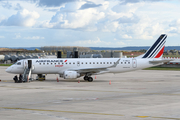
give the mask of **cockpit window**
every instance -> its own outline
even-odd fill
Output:
[[[21,62],[18,62],[17,65],[21,65]]]

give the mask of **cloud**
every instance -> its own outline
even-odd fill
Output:
[[[12,39],[20,39],[21,38],[21,34],[19,33],[15,33],[15,38]]]
[[[44,9],[44,10],[52,12],[56,12],[60,10],[58,9]]]
[[[22,39],[28,39],[35,40],[42,39],[46,39],[44,37],[36,36],[31,37],[27,36],[29,37],[25,37]]]
[[[0,39],[5,38],[4,36],[0,36]]]
[[[50,21],[47,21],[40,25],[41,27],[45,27],[59,29],[83,29],[87,30],[87,29],[91,31],[92,30],[96,30],[95,23],[96,25],[97,21],[105,17],[105,16],[104,12],[100,12],[95,9],[91,10],[92,9],[87,9],[83,10],[79,10],[75,12],[67,12],[65,13],[60,11],[55,14],[51,19]]]
[[[171,21],[171,23],[169,25],[169,31],[168,29],[169,32],[174,34],[175,33],[179,34],[180,32],[180,19],[178,19]]]
[[[36,22],[36,19],[39,18],[39,14],[37,12],[33,11],[34,12],[29,12],[29,11],[25,9],[21,11],[16,12],[18,13],[14,15],[13,15],[7,19],[2,21],[0,24],[0,25],[5,26],[24,26],[29,27],[33,26]]]
[[[112,43],[110,42],[101,41],[99,37],[97,37],[96,40],[88,40],[76,41],[75,44],[86,46],[100,46],[106,44],[104,45],[108,45]]]
[[[101,38],[98,37],[94,40],[86,40],[76,41],[75,44],[86,46],[96,46],[100,47],[105,45],[106,46],[114,46],[112,45],[120,46],[124,46],[125,44],[125,43],[119,40],[111,42],[112,41],[103,41],[99,39]]]
[[[121,3],[122,4],[132,3],[145,2],[155,2],[166,1],[164,0],[119,0]]]
[[[112,47],[115,44],[127,45],[127,40],[133,40],[131,41],[140,40],[149,40],[155,38],[160,34],[165,32],[174,34],[180,33],[180,25],[178,21],[178,15],[179,7],[173,3],[173,6],[170,1],[166,2],[156,2],[162,0],[97,0],[47,0],[33,0],[37,3],[30,4],[20,0],[19,5],[15,2],[10,2],[9,9],[16,8],[13,6],[17,6],[17,11],[19,8],[19,11],[12,15],[12,10],[7,10],[7,14],[11,17],[7,17],[6,13],[1,13],[0,20],[0,25],[9,26],[25,26],[45,28],[60,29],[59,31],[67,31],[67,37],[65,38],[71,40],[68,32],[70,31],[74,31],[76,37],[76,41],[82,40],[78,43],[88,44],[101,44],[106,45],[110,44]],[[43,36],[43,34],[32,36],[27,33],[26,37],[19,35],[16,36],[16,39],[44,39],[39,36]],[[99,40],[95,38],[89,37],[91,33],[96,36],[98,35]],[[88,35],[82,38],[82,34],[88,31]],[[28,8],[28,10],[22,10],[21,4],[24,8]],[[115,43],[107,42],[112,39]],[[38,12],[32,12],[33,10]],[[39,14],[42,16],[39,18]],[[113,40],[115,37],[117,40]],[[116,42],[118,39],[119,43]],[[123,1],[125,3],[122,5]],[[45,36],[45,37],[47,40],[47,36]],[[8,3],[7,6],[8,9]]]
[[[133,14],[131,17],[125,16],[121,17],[118,19],[116,20],[119,21],[119,23],[137,23],[141,20],[140,19],[137,15]]]
[[[21,10],[23,9],[21,5],[19,4],[21,3],[18,3],[14,5],[11,3],[10,4],[7,0],[7,2],[3,2],[1,3],[2,7],[8,9]]]
[[[121,37],[127,39],[132,39],[132,36],[127,36],[129,35],[125,34]]]
[[[16,10],[22,10],[23,8],[18,2],[14,8]]]
[[[45,39],[45,37],[37,36],[33,36],[29,37],[31,36],[26,37],[22,37],[20,33],[15,33],[15,37],[12,39],[27,39],[32,40]]]
[[[95,4],[92,2],[88,2],[84,4],[83,4],[80,9],[81,10],[91,8],[93,8],[98,7],[103,5],[101,4]]]
[[[90,0],[94,2],[83,2],[85,1],[69,3],[65,5],[50,19],[52,20],[47,20],[43,22],[41,22],[39,26],[45,28],[64,29],[69,30],[69,29],[77,31],[98,31],[102,32],[102,35],[105,31],[108,34],[113,33],[117,39],[121,40],[132,39],[142,39],[146,40],[153,39],[153,37],[156,37],[162,33],[167,33],[168,22],[172,18],[168,19],[167,20],[169,14],[164,14],[173,6],[171,6],[167,3],[162,2],[160,3],[154,3],[156,2],[149,3],[148,4],[146,0],[144,0],[146,2],[139,3],[137,2],[141,2],[142,0],[133,1],[138,4],[132,4],[120,5],[115,2],[100,0],[102,1],[95,2],[92,0]],[[169,29],[170,32],[177,32],[179,29],[176,27]],[[164,6],[167,8],[165,9],[161,8],[161,14],[155,11],[159,10],[160,6]],[[101,7],[96,7],[88,6],[88,4],[99,5],[101,5]],[[83,5],[87,5],[86,7],[82,8]],[[90,8],[92,7],[94,9],[87,9],[85,8]],[[89,40],[85,42],[94,42]],[[166,18],[160,17],[162,16],[166,16]],[[128,2],[134,2],[130,1]]]
[[[126,45],[124,42],[120,41],[115,44],[118,46],[122,46]]]
[[[2,5],[2,7],[9,9],[13,8],[12,7],[12,4],[8,2],[3,2]]]
[[[37,3],[38,6],[43,7],[60,7],[58,6],[62,5],[66,3],[78,1],[79,0],[32,0],[32,1]]]
[[[78,41],[75,43],[83,45],[86,44],[93,45],[94,44],[98,44],[102,42],[97,36],[97,40],[88,40]]]

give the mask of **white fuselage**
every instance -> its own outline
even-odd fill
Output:
[[[157,65],[160,65],[158,64],[154,64],[149,62],[150,60],[154,60],[152,59],[133,58],[85,58],[81,59],[82,58],[70,59],[59,58],[57,59],[31,59],[32,61],[32,74],[63,74],[63,72],[68,70],[70,69],[74,69],[93,68],[101,68],[106,67],[109,69],[107,69],[105,73],[120,73],[125,72],[132,71],[149,67]],[[25,66],[27,66],[27,61],[30,59],[24,59],[26,60],[21,60],[19,61],[15,64],[6,69],[6,72],[18,74],[22,74],[24,71]],[[120,60],[116,67],[108,68],[113,65],[119,60],[117,59],[121,59]],[[102,72],[103,74],[103,71],[99,71]]]

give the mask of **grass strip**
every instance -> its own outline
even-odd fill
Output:
[[[11,66],[13,64],[0,64],[0,66]]]

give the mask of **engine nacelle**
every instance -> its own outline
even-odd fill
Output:
[[[65,71],[63,75],[64,77],[64,79],[75,79],[81,76],[80,75],[80,74],[75,71]]]

